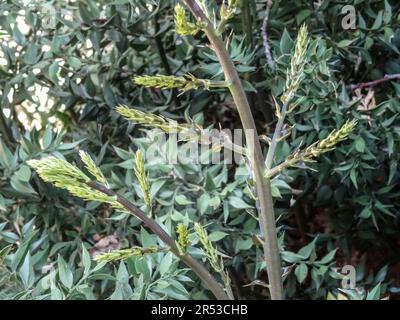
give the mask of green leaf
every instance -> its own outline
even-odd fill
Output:
[[[308,268],[306,264],[304,263],[300,263],[300,264],[296,266],[295,273],[296,276],[299,283],[302,284],[306,278],[308,273]]]
[[[365,207],[361,212],[359,216],[361,218],[366,219],[370,218],[373,212],[372,211],[371,207]]]
[[[4,247],[5,248],[0,249],[0,265],[2,264],[4,260],[11,250],[12,248],[12,244],[9,245]]]
[[[363,153],[364,153],[365,149],[365,141],[360,137],[359,136],[355,142],[355,147],[358,152]]]
[[[303,256],[289,251],[283,251],[282,254],[282,259],[287,262],[290,263],[296,263],[301,261],[305,258]]]
[[[172,264],[172,255],[171,253],[167,253],[163,258],[160,263],[159,268],[160,274],[162,275],[167,274]]]
[[[228,200],[230,205],[233,207],[237,209],[247,209],[252,208],[252,206],[243,201],[241,198],[233,196],[230,196]]]
[[[305,259],[308,259],[310,256],[315,247],[315,242],[316,244],[317,236],[313,241],[304,247],[302,248],[298,251],[298,255],[302,256],[304,260]]]
[[[9,168],[10,168],[13,161],[13,156],[11,152],[8,148],[3,142],[1,138],[0,139],[0,162],[4,167]]]
[[[355,188],[358,189],[357,178],[357,174],[355,168],[352,168],[350,172],[350,178]]]
[[[366,298],[366,300],[378,300],[380,299],[381,291],[381,283],[378,283],[368,294]]]
[[[201,215],[203,215],[207,210],[209,206],[210,196],[209,197],[208,193],[203,193],[197,201],[197,207]]]
[[[351,44],[357,39],[350,40],[346,39],[344,40],[343,40],[337,43],[337,46],[340,48],[347,48]]]
[[[86,248],[82,242],[82,263],[84,267],[84,275],[88,275],[89,271],[90,271],[91,263],[91,259],[89,254]]]
[[[194,203],[194,202],[187,199],[185,195],[181,194],[175,197],[175,202],[179,205],[189,205]]]
[[[40,58],[40,56],[38,50],[38,45],[35,43],[31,43],[28,47],[24,55],[23,61],[27,64],[30,65],[37,63]]]
[[[290,54],[291,52],[292,46],[293,48],[294,43],[292,39],[286,29],[286,27],[281,38],[280,43],[280,50],[282,54]]]
[[[31,174],[31,170],[28,166],[24,165],[22,165],[19,170],[15,173],[15,177],[19,180],[22,181],[27,182],[30,180]]]
[[[43,136],[42,144],[43,142],[43,148],[46,149],[51,145],[53,137],[53,134],[51,126],[47,126]]]
[[[31,263],[31,257],[29,252],[28,252],[25,257],[24,261],[20,268],[18,273],[20,277],[25,289],[29,289],[34,283],[34,274],[33,267]]]
[[[58,85],[58,77],[59,65],[57,61],[54,61],[50,66],[48,71],[50,80],[55,84]]]
[[[73,274],[69,267],[63,258],[62,258],[60,254],[58,257],[58,272],[61,283],[66,287],[70,289],[71,287],[72,289],[73,281]]]
[[[228,236],[228,233],[223,232],[219,231],[215,231],[209,234],[209,239],[214,242],[218,241],[222,239],[227,236]]]
[[[18,267],[21,262],[25,257],[30,247],[31,242],[36,234],[37,233],[36,229],[28,238],[24,239],[22,243],[17,250],[14,255],[12,259],[11,267],[14,272]]]
[[[321,264],[326,264],[332,261],[336,253],[337,249],[335,249],[331,251],[327,254],[319,261],[317,261]]]
[[[378,14],[371,29],[373,30],[377,30],[378,29],[382,26],[383,18],[383,12],[381,9]]]

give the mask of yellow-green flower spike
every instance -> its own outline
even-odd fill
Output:
[[[135,175],[138,180],[141,189],[143,194],[143,198],[145,203],[149,209],[151,216],[152,202],[152,201],[150,193],[150,185],[148,179],[148,177],[145,170],[143,156],[141,151],[140,149],[136,151],[135,160],[135,170],[134,168]]]
[[[178,238],[178,242],[177,240],[179,252],[181,255],[185,255],[187,252],[187,250],[190,245],[189,237],[189,233],[187,227],[183,224],[181,223],[177,225],[176,231]]]
[[[194,228],[196,234],[199,239],[207,258],[211,265],[213,269],[217,272],[223,272],[224,270],[223,260],[222,259],[218,253],[217,249],[214,246],[208,235],[206,230],[198,223],[195,223]]]
[[[303,156],[305,159],[313,157],[317,157],[321,154],[333,150],[338,143],[342,141],[347,139],[350,134],[354,129],[358,121],[352,120],[353,121],[348,121],[338,130],[333,130],[328,136],[328,137],[314,144],[306,149]]]
[[[127,119],[152,128],[158,128],[164,131],[164,132],[171,133],[183,131],[190,129],[190,126],[186,124],[179,124],[173,120],[164,118],[164,117],[141,111],[124,106],[121,105],[116,108],[116,111]]]
[[[296,166],[296,164],[302,161],[307,162],[313,162],[316,158],[322,154],[335,149],[336,145],[342,141],[346,140],[351,133],[354,129],[357,123],[356,119],[351,121],[347,121],[339,130],[333,130],[328,136],[328,137],[320,141],[315,142],[304,150],[299,150],[294,153],[288,157],[286,161],[268,171],[265,176],[270,178],[277,174],[281,172],[285,169],[291,167]]]
[[[90,182],[91,179],[80,170],[66,161],[53,156],[49,156],[38,160],[31,160],[27,161],[28,165],[35,169],[39,175],[44,181],[52,183],[61,188],[71,184],[71,181],[76,181],[80,183],[85,183]]]
[[[199,79],[191,74],[187,74],[182,76],[167,76],[163,75],[149,76],[148,75],[135,77],[134,81],[137,85],[141,85],[146,87],[150,87],[164,89],[179,89],[183,93],[192,90],[196,90],[202,88],[206,90],[210,90],[210,88],[219,87],[227,87],[228,83],[224,81],[213,81],[206,79]]]
[[[238,0],[228,0],[228,2],[226,6],[223,2],[220,10],[220,14],[221,20],[228,20],[232,18],[233,17],[238,6]]]
[[[295,94],[298,89],[303,76],[304,69],[306,62],[306,56],[308,48],[309,42],[309,36],[307,27],[304,23],[300,28],[298,36],[296,40],[295,50],[291,59],[291,63],[290,68],[287,72],[286,88],[284,93],[281,98],[281,101],[285,103],[291,100]]]
[[[79,154],[82,161],[85,165],[88,171],[95,177],[97,181],[105,185],[105,186],[109,186],[108,185],[107,181],[99,167],[98,167],[88,153],[80,149]]]
[[[88,184],[92,180],[87,176],[83,172],[73,165],[64,160],[51,156],[38,160],[30,160],[26,163],[36,170],[39,175],[44,181],[49,182],[60,188],[66,189],[73,195],[89,201],[96,201],[108,203],[116,207],[116,208],[120,207],[115,196],[108,196],[96,190],[92,190]]]
[[[174,9],[175,13],[174,17],[175,25],[175,31],[179,34],[183,36],[194,35],[198,33],[201,29],[201,25],[197,23],[193,23],[188,20],[185,9],[179,4],[177,4]]]
[[[167,248],[151,247],[147,248],[137,247],[133,247],[131,248],[119,250],[115,250],[110,252],[100,254],[95,256],[94,260],[102,262],[109,262],[121,260],[125,260],[133,256],[142,257],[146,255],[165,251],[169,250]]]

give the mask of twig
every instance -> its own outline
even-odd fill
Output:
[[[400,74],[392,74],[390,75],[386,75],[382,78],[377,80],[363,83],[353,84],[347,86],[348,88],[349,89],[353,91],[357,89],[361,89],[366,88],[377,86],[385,82],[386,82],[394,80],[400,80]]]
[[[267,268],[268,278],[270,286],[271,299],[276,300],[283,300],[283,290],[280,253],[277,238],[277,234],[271,187],[269,179],[263,177],[266,170],[263,155],[259,140],[255,123],[250,107],[249,103],[237,71],[223,41],[216,31],[212,24],[199,6],[195,0],[183,0],[194,15],[204,26],[204,30],[218,58],[225,76],[225,80],[231,83],[229,88],[233,99],[237,108],[242,124],[245,130],[247,143],[249,151],[248,155],[251,162],[256,184],[256,188],[259,204],[259,219],[261,232],[265,239],[263,245]]]
[[[263,22],[261,31],[265,50],[265,53],[268,65],[271,70],[271,71],[275,71],[275,62],[272,55],[271,49],[269,43],[268,29],[268,25],[270,10],[273,4],[272,0],[267,0],[267,5],[265,15]]]
[[[139,219],[168,246],[170,247],[171,251],[195,272],[199,277],[209,288],[218,300],[229,300],[229,298],[222,287],[204,266],[190,255],[189,254],[181,255],[175,242],[157,222],[151,218],[125,198],[114,191],[109,189],[95,181],[88,182],[88,185],[95,190],[99,191],[108,196],[117,196],[117,202]]]
[[[280,139],[286,115],[289,102],[290,101],[288,101],[284,103],[280,112],[280,116],[274,132],[274,134],[269,148],[268,151],[266,159],[266,167],[268,171],[271,169],[272,164],[275,154],[276,147],[279,140]],[[279,104],[275,107],[279,108]]]

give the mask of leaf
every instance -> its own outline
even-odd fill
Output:
[[[355,147],[358,152],[363,153],[364,153],[365,149],[365,142],[360,136],[355,142]]]
[[[335,249],[331,251],[327,254],[319,261],[317,261],[321,264],[326,264],[332,261],[336,253],[337,249]]]
[[[29,252],[28,252],[25,257],[24,261],[20,268],[18,273],[20,277],[25,289],[28,289],[33,285],[34,281],[34,276],[33,267],[31,263],[31,257]]]
[[[57,61],[54,61],[50,66],[48,71],[50,80],[55,84],[58,85],[58,77],[57,77],[59,69],[59,65]]]
[[[31,174],[31,170],[28,166],[24,165],[22,165],[19,170],[15,173],[15,177],[19,180],[22,181],[27,182],[30,180]]]
[[[297,254],[303,257],[303,259],[308,259],[310,256],[315,247],[315,242],[316,244],[317,236],[313,241],[304,247],[299,250]]]
[[[209,234],[209,239],[214,242],[218,241],[222,239],[227,236],[228,236],[228,233],[227,233],[220,231],[215,231]]]
[[[159,268],[160,274],[162,275],[167,274],[171,266],[172,262],[172,255],[171,253],[166,253],[160,263]]]
[[[43,136],[43,148],[46,149],[51,145],[53,137],[53,134],[51,126],[47,126]]]
[[[233,207],[237,209],[247,209],[252,208],[252,206],[243,201],[241,198],[233,196],[230,196],[228,200],[230,205]]]
[[[71,287],[72,289],[73,281],[73,274],[69,267],[63,258],[62,258],[60,254],[58,257],[58,272],[60,280],[64,286],[70,289]]]
[[[382,25],[383,19],[383,12],[381,9],[378,14],[376,18],[372,27],[371,26],[371,30],[375,30],[379,29]]]
[[[381,283],[378,283],[368,294],[366,298],[366,300],[378,300],[380,299],[381,291]]]
[[[36,234],[37,233],[36,229],[28,238],[24,239],[24,240],[15,253],[13,257],[11,267],[14,272],[18,267],[21,262],[25,257],[29,249],[31,242]]]
[[[306,278],[308,273],[308,268],[306,264],[304,263],[300,263],[300,264],[296,266],[295,273],[296,276],[299,283],[302,284]]]
[[[40,56],[38,52],[38,45],[35,43],[31,43],[25,53],[24,56],[23,60],[26,64],[31,65],[37,63],[40,58]]]
[[[372,211],[371,207],[365,207],[361,212],[359,216],[361,218],[366,219],[370,218],[373,212]]]
[[[9,245],[4,247],[5,248],[0,249],[0,265],[2,264],[4,260],[11,250],[12,248],[12,244]]]
[[[175,202],[179,205],[189,205],[194,203],[194,202],[187,199],[185,195],[181,194],[175,197]]]
[[[358,189],[357,180],[357,174],[355,168],[352,168],[350,172],[350,178],[355,188]]]
[[[203,215],[207,210],[209,206],[209,202],[210,198],[208,194],[209,193],[203,193],[197,201],[197,207],[201,215]]]
[[[91,263],[91,259],[89,254],[86,248],[82,242],[82,263],[84,267],[84,275],[88,275],[89,271],[90,271]]]
[[[280,43],[280,50],[282,54],[290,54],[294,43],[292,39],[286,29],[286,27],[281,38]]]
[[[337,43],[337,46],[340,48],[346,48],[355,41],[355,39],[351,40],[346,39],[344,40],[343,40]]]
[[[296,263],[302,261],[304,259],[303,256],[300,255],[289,251],[283,251],[282,254],[282,259],[287,262],[290,263]]]
[[[1,138],[0,139],[0,162],[4,167],[9,168],[10,168],[13,160],[13,156],[11,152],[8,148],[3,142]]]

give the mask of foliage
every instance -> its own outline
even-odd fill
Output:
[[[143,210],[152,214],[178,242],[183,250],[200,259],[213,258],[217,264],[222,259],[237,298],[263,298],[268,294],[266,277],[256,214],[252,182],[246,161],[234,166],[221,163],[205,165],[181,161],[173,165],[163,160],[168,157],[178,158],[186,152],[183,145],[174,146],[172,135],[162,142],[157,159],[138,161],[137,150],[147,151],[154,141],[145,124],[150,120],[163,130],[173,122],[186,129],[205,130],[210,127],[239,128],[239,120],[223,82],[222,71],[213,50],[204,46],[206,42],[186,11],[186,37],[177,36],[172,17],[178,15],[175,1],[87,1],[81,2],[54,2],[55,17],[47,1],[34,1],[27,5],[22,1],[4,1],[0,6],[0,298],[33,299],[196,299],[213,297],[196,276],[169,252],[162,251],[143,255],[134,255],[106,264],[93,259],[97,254],[130,248],[164,248],[159,239],[142,228],[139,220],[122,211],[96,201],[85,202],[41,180],[27,165],[30,160],[53,156],[86,168],[84,176],[108,177],[107,184]],[[347,85],[381,78],[386,74],[400,73],[399,47],[400,43],[399,2],[386,0],[351,0],[357,11],[357,30],[342,30],[340,17],[343,4],[331,1],[273,1],[269,22],[269,39],[277,69],[269,70],[265,57],[260,30],[265,11],[265,1],[250,0],[227,3],[219,8],[211,0],[209,13],[225,16],[223,28],[228,28],[227,46],[247,92],[260,133],[269,141],[278,115],[272,98],[282,97],[287,89],[286,80],[298,31],[305,22],[312,34],[303,61],[301,82],[297,84],[296,105],[286,117],[285,136],[277,145],[274,166],[282,163],[296,151],[304,150],[343,127],[348,119],[357,119],[357,125],[348,138],[310,164],[301,161],[274,176],[272,180],[282,257],[285,267],[285,293],[288,298],[307,299],[367,299],[396,298],[400,285],[395,278],[399,257],[398,247],[399,173],[398,169],[400,92],[399,82],[388,82],[370,90],[352,91]],[[176,91],[141,87],[132,81],[132,77],[162,74],[184,82],[191,89],[213,87],[205,78],[217,84],[212,90],[194,90],[180,94]],[[339,290],[342,279],[341,266],[350,263],[356,265],[357,289],[347,291]],[[208,248],[216,248],[215,256],[206,251],[194,228],[196,221],[206,231]],[[132,122],[124,121],[119,105],[128,105]],[[80,159],[77,148],[88,151]]]

